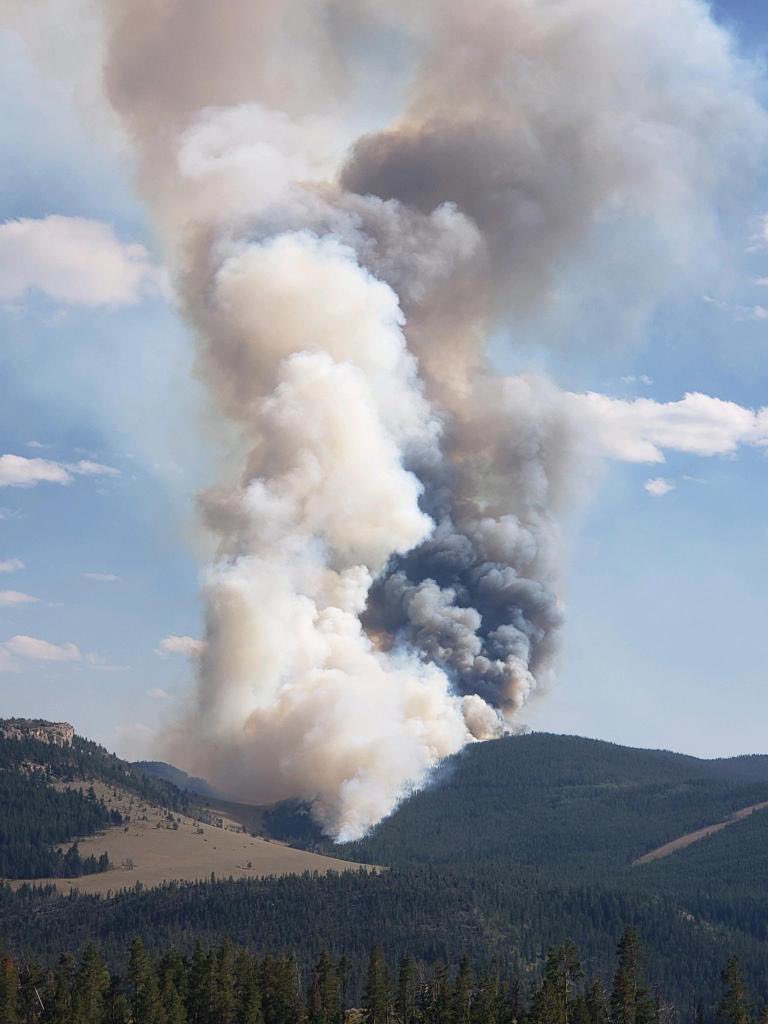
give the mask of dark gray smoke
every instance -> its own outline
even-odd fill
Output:
[[[105,84],[112,106],[135,143],[140,186],[154,215],[183,312],[198,339],[198,370],[232,445],[229,465],[200,501],[218,553],[204,580],[206,635],[197,691],[179,728],[185,766],[241,800],[305,799],[328,833],[348,839],[362,834],[424,780],[436,762],[469,742],[497,737],[533,690],[553,674],[561,616],[561,522],[583,480],[581,404],[540,378],[495,376],[486,351],[501,327],[510,331],[551,301],[565,269],[587,263],[602,241],[641,222],[657,240],[658,260],[642,252],[625,267],[646,290],[714,236],[714,199],[764,125],[747,72],[698,0],[226,0],[111,0],[106,6]]]

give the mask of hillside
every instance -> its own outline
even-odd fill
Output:
[[[218,806],[177,787],[173,782],[118,759],[99,746],[80,737],[67,724],[0,720],[0,806],[3,815],[0,831],[0,877],[12,880],[15,889],[28,880],[66,892],[75,888],[83,893],[106,894],[140,884],[149,887],[172,881],[195,881],[212,877],[249,878],[292,873],[351,869],[350,862],[292,848],[252,835],[255,809],[229,804]]]
[[[625,871],[636,858],[682,835],[721,821],[742,808],[768,800],[768,757],[758,756],[708,761],[664,751],[639,750],[577,737],[531,734],[470,747],[440,767],[431,786],[407,800],[367,838],[340,848],[344,855],[383,864],[510,864],[556,870],[561,878],[585,879]],[[736,834],[744,825],[736,823],[731,830]]]

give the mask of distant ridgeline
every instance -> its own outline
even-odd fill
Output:
[[[120,823],[122,817],[97,798],[90,784],[95,781],[121,787],[144,799],[183,813],[189,805],[189,796],[168,782],[148,777],[94,743],[77,736],[72,725],[38,720],[0,719],[0,878],[73,877],[107,869],[110,865],[107,856],[81,858],[76,840]],[[65,852],[57,848],[74,842]]]

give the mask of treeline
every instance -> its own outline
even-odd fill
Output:
[[[352,963],[354,977],[362,976],[369,949],[379,944],[390,964],[409,954],[422,963],[457,963],[466,955],[481,971],[496,967],[505,977],[524,976],[528,965],[542,965],[548,943],[561,944],[571,935],[595,971],[609,978],[615,945],[625,924],[630,923],[645,936],[648,970],[661,990],[681,1007],[697,999],[715,1001],[720,967],[730,951],[739,955],[752,988],[768,993],[768,947],[752,935],[691,912],[690,906],[659,895],[559,884],[510,867],[505,870],[465,872],[433,868],[394,869],[372,875],[366,872],[169,884],[147,891],[139,887],[107,898],[23,887],[15,893],[0,884],[0,932],[15,949],[52,965],[63,946],[75,954],[91,941],[97,943],[111,967],[117,970],[127,942],[138,934],[154,955],[172,946],[189,955],[196,939],[214,946],[224,933],[243,946],[276,952],[294,951],[301,963],[313,963],[325,947],[336,959],[344,954]],[[768,905],[758,892],[754,908]]]
[[[78,790],[57,791],[36,773],[6,771],[0,771],[0,806],[3,810],[0,825],[0,877],[12,878],[73,877],[105,870],[109,865],[108,855],[82,857],[76,843],[65,854],[55,847],[59,844],[66,843],[77,837],[91,834],[122,821],[118,812],[109,810],[95,795],[92,789],[85,794]]]
[[[726,818],[737,809],[768,801],[768,757],[707,761],[668,752],[636,750],[584,738],[531,734],[470,746],[437,769],[434,784],[413,795],[362,840],[337,847],[320,846],[334,855],[368,863],[403,866],[424,863],[453,865],[514,864],[546,869],[575,882],[603,881],[609,874],[624,883],[638,870],[630,867],[635,858],[684,834]],[[311,819],[295,804],[273,810],[268,821],[281,838],[318,846],[311,833]],[[767,811],[761,817],[768,827]]]
[[[76,735],[71,745],[61,746],[27,738],[21,740],[0,738],[0,770],[18,771],[21,765],[34,765],[43,769],[48,776],[66,782],[97,779],[109,785],[118,786],[131,792],[144,801],[162,806],[179,813],[187,813],[193,805],[190,795],[169,782],[145,773],[110,753],[104,747]]]
[[[600,977],[588,978],[572,940],[549,949],[539,977],[505,976],[497,969],[479,969],[465,957],[451,969],[443,963],[425,965],[406,953],[396,965],[389,964],[378,946],[370,953],[362,979],[354,979],[351,961],[345,956],[336,959],[324,950],[313,965],[302,966],[294,955],[256,957],[227,939],[209,951],[198,942],[189,958],[172,948],[153,958],[139,938],[133,940],[122,972],[111,973],[96,944],[88,944],[78,961],[62,953],[54,970],[5,954],[0,960],[0,1024],[341,1024],[352,1019],[368,1024],[666,1024],[680,1015],[645,983],[639,934],[628,926],[619,943],[609,985]],[[738,960],[732,956],[721,974],[722,994],[718,1005],[706,1010],[700,1002],[691,1013],[696,1022],[715,1016],[720,1024],[751,1024],[750,1004]]]

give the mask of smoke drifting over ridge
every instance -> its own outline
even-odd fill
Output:
[[[545,379],[495,377],[484,351],[494,333],[549,301],[561,269],[588,251],[596,233],[641,219],[655,223],[670,274],[714,231],[714,198],[762,124],[747,74],[698,0],[490,0],[474,1],[228,0],[115,0],[108,6],[107,95],[136,142],[141,185],[167,249],[182,307],[199,340],[199,371],[217,411],[236,431],[237,471],[200,496],[202,515],[219,548],[204,583],[207,626],[195,702],[179,729],[186,767],[242,800],[303,798],[329,834],[353,839],[379,820],[444,757],[470,742],[498,736],[554,669],[559,623],[560,524],[584,471],[579,409]]]

